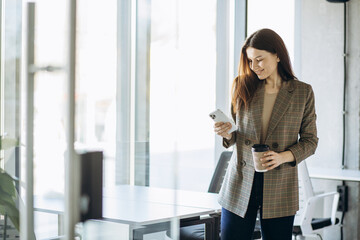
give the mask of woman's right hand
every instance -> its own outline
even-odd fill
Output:
[[[227,132],[232,128],[232,127],[231,123],[227,122],[216,122],[214,125],[214,130],[216,134],[222,137],[228,139],[226,140],[230,140],[232,136],[232,134]]]

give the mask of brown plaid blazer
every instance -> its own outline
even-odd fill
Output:
[[[281,165],[275,169],[264,173],[263,206],[262,204],[263,218],[274,218],[294,215],[299,208],[297,164],[314,153],[317,147],[318,139],[316,125],[316,118],[313,89],[310,85],[297,80],[292,80],[283,82],[278,94],[269,123],[268,132],[264,143],[269,145],[271,150],[278,152],[289,150],[295,155],[296,163],[292,164],[288,163]],[[252,157],[251,148],[253,144],[260,143],[260,138],[262,122],[262,113],[265,87],[263,81],[259,86],[249,106],[248,110],[241,109],[237,114],[232,113],[234,119],[238,127],[237,131],[233,133],[231,140],[223,140],[224,147],[228,148],[236,143],[234,150],[237,154],[237,158],[232,158],[229,164],[219,196],[219,203],[226,209],[242,217],[244,217],[247,210],[255,172]]]

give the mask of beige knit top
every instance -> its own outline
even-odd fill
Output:
[[[262,115],[262,126],[261,139],[261,143],[264,143],[267,133],[269,123],[274,105],[276,100],[277,94],[278,93],[266,93],[265,91],[264,98],[264,105]]]

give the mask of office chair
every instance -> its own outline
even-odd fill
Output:
[[[222,185],[227,168],[233,152],[229,151],[224,151],[220,156],[215,170],[210,183],[208,190],[208,192],[213,193],[219,193],[220,189]],[[180,228],[180,240],[205,240],[205,231],[204,224],[199,225],[194,225]],[[261,239],[260,222],[257,220],[253,236],[253,239]],[[165,233],[169,238],[170,232]]]
[[[293,231],[293,236],[297,239],[305,239],[302,237],[317,237],[322,239],[320,233],[319,235],[319,230],[339,224],[339,219],[335,217],[339,200],[339,193],[335,191],[314,195],[313,189],[305,161],[304,161],[298,165],[299,183],[300,208],[295,217]],[[327,197],[332,197],[333,199],[332,203],[331,216],[324,218],[314,218],[315,211],[317,202],[321,201]]]

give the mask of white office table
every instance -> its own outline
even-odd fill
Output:
[[[143,201],[155,203],[169,204],[173,205],[191,207],[211,209],[221,210],[221,207],[217,201],[218,195],[213,193],[191,191],[160,188],[138,186],[122,185],[116,185],[118,186],[105,188],[103,194],[104,198],[115,198],[119,200],[130,201],[139,201],[140,198]]]
[[[179,218],[181,226],[193,225],[201,222],[198,216],[207,216],[221,212],[221,207],[217,201],[218,194],[202,192],[189,191],[147,187],[139,186],[119,185],[114,188],[104,188],[103,218],[109,220],[129,224],[135,228],[138,226],[148,226],[149,232],[153,232],[165,230],[169,228],[169,221],[174,218]],[[203,219],[203,223],[207,221],[207,232],[208,240],[219,232],[219,215],[209,219]],[[116,209],[116,211],[111,211],[111,209]]]
[[[136,201],[129,201],[119,200],[115,198],[103,198],[103,218],[110,221],[123,223],[130,224],[135,226],[139,226],[152,224],[156,223],[169,221],[175,217],[180,219],[191,218],[203,215],[212,214],[217,212],[217,209],[213,209],[192,207],[180,206],[172,204],[157,203],[149,202],[144,202],[140,199]]]
[[[352,181],[359,182],[360,180],[360,172],[359,170],[341,169],[321,168],[312,168],[308,167],[309,175],[312,178],[322,179],[333,180],[348,181]]]
[[[221,212],[221,207],[217,202],[217,194],[178,190],[155,188],[138,186],[120,185],[113,188],[105,188],[103,194],[103,220],[111,222],[121,223],[129,225],[129,235],[131,239],[143,239],[143,235],[145,234],[167,230],[170,228],[170,221],[174,218],[180,219],[180,226],[184,226],[205,223],[207,239],[218,239],[219,225],[219,216],[217,213]],[[35,198],[35,210],[62,215],[64,207],[64,201],[61,199]],[[203,218],[199,217],[206,216]]]

